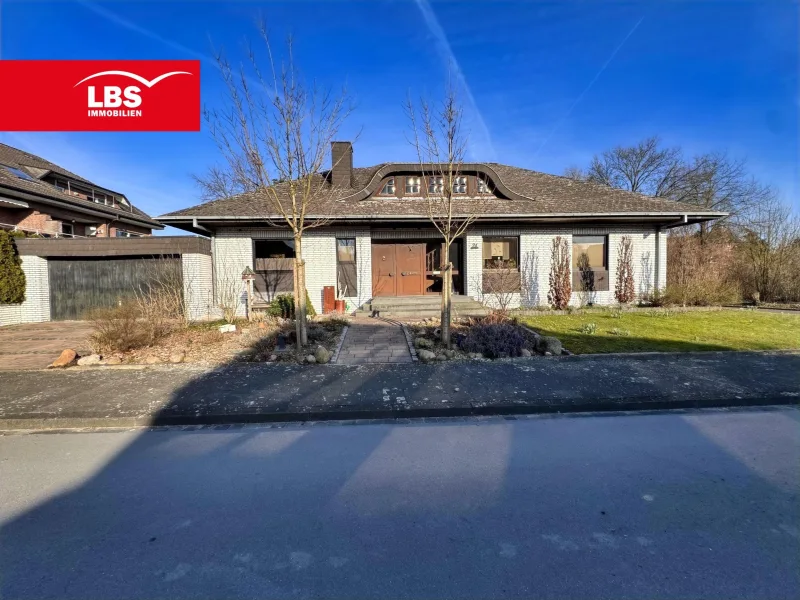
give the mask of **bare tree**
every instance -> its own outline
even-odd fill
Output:
[[[586,175],[587,180],[607,185],[612,187],[654,196],[667,196],[684,169],[680,148],[662,148],[660,139],[655,135],[631,146],[618,146],[593,157]]]
[[[331,203],[336,196],[335,183],[322,172],[329,146],[352,109],[348,92],[334,94],[314,83],[306,84],[294,61],[292,38],[288,38],[286,57],[279,63],[275,59],[267,32],[262,22],[259,35],[268,56],[265,69],[251,45],[249,52],[250,75],[243,66],[235,70],[221,53],[216,58],[226,90],[226,107],[221,110],[205,110],[204,117],[224,161],[224,167],[212,167],[206,176],[197,178],[207,198],[222,198],[245,193],[253,215],[274,226],[289,227],[294,241],[294,295],[296,310],[295,321],[298,349],[307,343],[305,262],[303,256],[303,235],[308,229],[326,224],[329,220]]]
[[[564,169],[563,175],[564,177],[578,181],[586,181],[588,177],[588,173],[576,165],[572,165]]]
[[[792,272],[800,250],[800,218],[792,213],[790,207],[773,197],[755,206],[747,217],[747,224],[742,251],[747,281],[758,299],[768,301],[784,300],[786,284],[797,274]]]
[[[760,183],[747,173],[746,160],[734,160],[724,153],[712,153],[695,157],[691,162],[684,165],[672,182],[665,195],[674,200],[696,205],[710,211],[721,211],[730,213],[729,218],[737,225],[745,225],[744,220],[751,209],[770,200],[774,193],[769,186]],[[701,241],[712,225],[703,222],[700,226]],[[726,222],[725,218],[714,222],[717,226]]]
[[[450,250],[454,241],[463,235],[480,214],[480,204],[485,200],[475,199],[470,202],[470,207],[458,200],[457,194],[466,192],[466,175],[462,172],[468,136],[462,129],[463,110],[453,84],[448,82],[443,101],[435,106],[423,98],[416,106],[410,97],[405,105],[411,128],[411,143],[416,151],[423,178],[422,190],[427,203],[428,217],[443,239],[441,258],[442,284],[441,309],[441,340],[445,346],[450,347],[450,329],[452,314],[452,263],[450,259]]]

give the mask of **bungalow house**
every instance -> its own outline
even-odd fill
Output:
[[[123,194],[107,189],[45,159],[10,146],[0,143],[0,229],[19,230],[44,237],[80,238],[85,237],[138,237],[151,235],[153,229],[163,229],[162,225],[131,204]]]
[[[569,242],[575,303],[613,304],[618,251],[623,235],[631,239],[636,293],[646,295],[666,285],[666,229],[711,220],[725,215],[689,205],[497,163],[471,163],[462,165],[455,188],[457,214],[477,214],[477,218],[463,237],[455,242],[451,255],[455,298],[492,302],[486,292],[498,290],[486,284],[503,272],[512,306],[547,305],[552,242],[557,235]],[[429,220],[425,189],[433,191],[442,183],[416,163],[385,163],[369,167],[353,168],[353,150],[350,142],[332,142],[332,169],[319,175],[319,183],[331,192],[324,203],[325,214],[309,214],[308,219],[325,219],[325,225],[309,230],[303,241],[307,286],[311,301],[318,312],[323,308],[323,288],[331,285],[353,310],[377,299],[411,296],[434,301],[441,292],[440,264],[441,238]],[[293,236],[265,199],[243,194],[194,206],[158,217],[159,222],[212,238],[215,293],[218,299],[233,281],[241,293],[241,274],[247,266],[258,274],[255,284],[256,303],[292,289]],[[287,189],[284,182],[276,185],[277,192]],[[591,283],[588,290],[585,285],[587,272]]]

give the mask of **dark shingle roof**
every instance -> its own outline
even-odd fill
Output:
[[[457,214],[478,213],[486,217],[621,214],[675,214],[703,212],[696,206],[612,188],[598,183],[577,181],[567,178],[496,163],[476,163],[462,166],[462,172],[476,172],[489,179],[496,189],[497,196],[488,200],[467,198],[454,200]],[[352,188],[347,190],[332,190],[325,172],[315,181],[324,188],[328,194],[323,200],[325,208],[318,213],[338,217],[373,218],[410,217],[424,217],[428,215],[427,201],[417,198],[389,198],[375,195],[382,178],[390,174],[420,171],[420,165],[408,163],[386,163],[372,167],[354,168],[352,174]],[[270,201],[262,194],[248,193],[202,204],[163,215],[163,217],[265,217],[272,214]],[[286,194],[287,184],[281,183],[273,188],[280,194]]]
[[[31,176],[33,180],[23,179],[0,167],[0,188],[4,188],[33,194],[70,204],[76,211],[83,207],[90,208],[95,211],[106,212],[114,216],[123,216],[153,227],[164,227],[144,212],[132,205],[131,210],[119,209],[110,207],[67,194],[49,183],[39,180],[49,172],[55,173],[69,179],[122,196],[123,195],[97,184],[40,157],[7,145],[0,143],[0,164],[19,169]]]

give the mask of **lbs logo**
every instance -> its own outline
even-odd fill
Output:
[[[37,87],[43,79],[48,81],[48,88],[58,90],[59,104],[53,109],[52,96],[38,97],[0,94],[0,131],[198,131],[200,127],[200,61],[0,61],[0,81],[4,87],[8,85]]]

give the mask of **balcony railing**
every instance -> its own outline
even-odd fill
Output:
[[[82,239],[88,237],[78,235],[59,232],[52,232],[39,229],[28,228],[6,223],[0,223],[0,228],[15,231],[20,231],[37,235],[40,235],[44,237],[61,238],[69,238]]]

